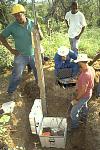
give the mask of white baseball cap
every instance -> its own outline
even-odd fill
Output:
[[[88,62],[93,59],[88,58],[87,54],[78,54],[77,60],[74,60],[75,63],[82,62]]]
[[[58,52],[57,53],[61,56],[67,56],[69,52],[69,49],[64,46],[60,46],[62,47],[58,48]]]

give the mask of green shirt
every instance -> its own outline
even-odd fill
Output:
[[[21,52],[21,54],[28,56],[34,55],[34,49],[32,47],[32,42],[31,33],[34,27],[34,22],[32,20],[28,19],[27,18],[27,23],[23,26],[16,21],[13,23],[9,25],[8,26],[8,27],[4,29],[2,33],[1,33],[4,38],[8,38],[11,34],[15,42],[15,46],[16,50],[19,50],[17,51]]]

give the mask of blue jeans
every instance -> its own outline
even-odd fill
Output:
[[[84,117],[82,118],[87,118],[88,113],[88,109],[87,102],[88,102],[90,98],[83,98],[85,99],[80,99],[77,104],[72,107],[70,115],[71,117],[71,127],[73,128],[77,128],[79,125],[79,118],[80,120],[79,116]]]
[[[78,63],[71,62],[70,66],[72,69],[72,77],[78,76],[77,75],[79,72],[79,67]]]
[[[13,69],[11,78],[9,84],[7,92],[9,93],[13,93],[16,89],[20,82],[22,75],[23,72],[27,64],[29,64],[33,71],[35,78],[36,82],[38,80],[37,75],[37,71],[35,65],[34,58],[34,54],[33,56],[29,56],[17,55],[19,56],[15,56],[14,61],[14,68]]]
[[[75,38],[69,38],[71,49],[71,50],[75,51],[76,50],[77,52],[78,48],[79,40],[78,40]]]

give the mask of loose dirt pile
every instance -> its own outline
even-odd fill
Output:
[[[31,74],[30,75],[25,72],[23,81],[22,82],[20,88],[15,92],[14,97],[16,104],[13,114],[11,115],[11,119],[10,121],[5,128],[7,128],[7,130],[4,135],[1,139],[1,141],[5,141],[6,144],[11,148],[15,148],[15,150],[21,150],[19,149],[28,150],[35,150],[35,146],[36,146],[38,150],[42,150],[39,140],[38,136],[32,135],[31,132],[29,121],[29,115],[30,111],[35,99],[40,97],[39,96],[39,89],[37,85],[33,82],[33,78]],[[72,135],[67,135],[66,150],[100,150],[100,118],[99,114],[100,110],[100,99],[96,99],[95,92],[97,90],[94,90],[94,93],[92,98],[90,102],[89,103],[90,110],[89,111],[88,121],[86,127],[82,126],[81,127],[77,132]],[[67,111],[70,104],[70,102],[73,96],[74,88],[69,88],[65,89],[61,88],[60,87],[55,85],[54,73],[53,68],[53,64],[52,62],[48,62],[44,67],[45,78],[46,90],[46,98],[47,102],[48,116],[51,116],[66,117],[68,112]],[[9,101],[8,97],[6,95],[6,91],[8,83],[8,78],[11,73],[10,71],[6,71],[6,72],[0,75],[0,104],[2,104],[5,102]],[[98,77],[96,77],[96,82],[98,82]],[[22,97],[20,97],[20,90],[21,92]],[[56,150],[56,148],[51,148],[54,150]],[[99,64],[100,62],[98,62],[96,66]],[[43,150],[46,150],[46,148],[43,148]],[[99,74],[99,72],[96,73]]]

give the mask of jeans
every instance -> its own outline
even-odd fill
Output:
[[[13,93],[16,89],[20,82],[22,75],[23,72],[27,64],[29,64],[33,71],[34,77],[35,75],[35,80],[37,81],[38,80],[37,75],[37,71],[35,65],[34,58],[34,54],[33,56],[29,56],[17,55],[19,56],[15,56],[14,61],[14,68],[13,69],[11,78],[9,84],[7,92],[9,93]]]
[[[71,127],[73,128],[77,128],[79,125],[79,119],[82,119],[78,117],[82,116],[80,117],[85,118],[87,118],[88,113],[88,109],[87,102],[88,102],[90,98],[83,98],[85,99],[80,99],[77,104],[76,104],[72,107],[70,115],[71,117]]]
[[[79,72],[79,67],[78,63],[71,62],[70,66],[72,69],[72,77],[78,76],[77,75]]]
[[[71,49],[71,50],[75,51],[76,50],[77,51],[78,50],[79,38],[78,40],[75,38],[69,38]]]

